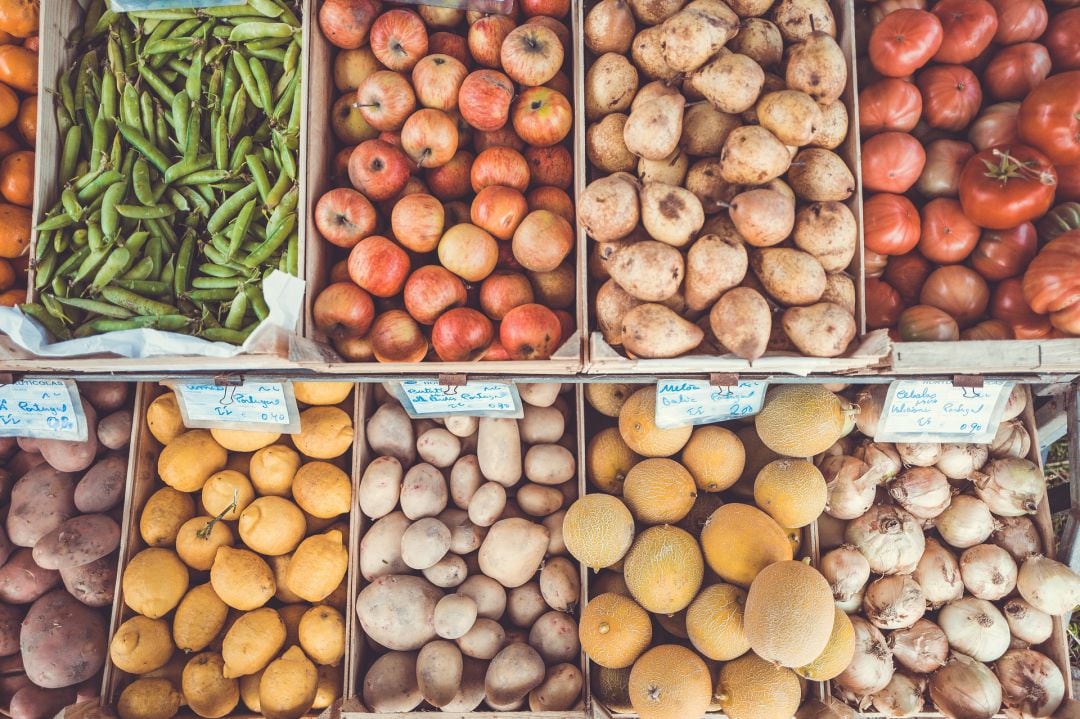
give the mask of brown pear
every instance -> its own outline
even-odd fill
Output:
[[[741,188],[726,181],[722,175],[722,166],[719,158],[713,157],[699,160],[690,167],[684,185],[701,201],[705,214],[710,215],[720,212],[739,192]]]
[[[739,194],[730,202],[729,214],[736,228],[749,245],[760,247],[766,247],[778,244],[786,239],[792,232],[795,220],[795,200],[778,191],[769,189],[754,189]]]
[[[589,162],[604,173],[631,172],[635,170],[639,158],[627,149],[623,137],[623,130],[628,116],[621,113],[610,113],[598,122],[594,123],[586,129],[586,152]]]
[[[706,101],[687,105],[684,113],[683,126],[683,146],[688,155],[701,157],[719,154],[729,133],[741,124],[737,116],[717,110]]]
[[[734,234],[723,236],[711,234],[699,237],[687,252],[686,263],[685,295],[688,308],[693,311],[706,310],[727,291],[742,282],[748,269],[748,254],[742,241]]]
[[[795,249],[783,247],[768,247],[754,250],[751,255],[750,265],[756,276],[770,296],[783,305],[808,305],[818,302],[826,288],[826,278],[824,270],[812,255]]]
[[[666,158],[675,151],[682,133],[682,121],[685,99],[680,94],[674,97],[651,100],[632,110],[624,128],[624,140],[628,149],[635,154],[646,159],[659,160]]]
[[[578,223],[594,240],[602,242],[620,239],[631,233],[638,225],[640,214],[638,195],[638,183],[634,177],[626,173],[618,173],[596,180],[590,183],[581,194],[578,201],[577,214]]]
[[[673,358],[687,353],[698,347],[704,338],[704,332],[699,326],[684,319],[670,309],[660,304],[646,303],[633,308],[623,317],[622,328],[623,345],[630,354],[643,358]]]
[[[791,307],[783,313],[782,324],[785,334],[800,352],[807,356],[826,357],[835,357],[844,353],[856,335],[856,326],[853,316],[845,308],[830,302],[821,302],[805,307]]]
[[[786,84],[790,89],[804,92],[820,105],[827,105],[839,99],[843,93],[848,80],[848,65],[843,52],[833,37],[823,32],[817,31],[810,34],[803,42],[791,47],[785,73]]]
[[[768,301],[756,290],[746,287],[737,287],[726,292],[712,308],[709,315],[711,329],[721,344],[738,357],[752,361],[763,355],[767,348],[772,328],[772,313]]]
[[[635,32],[635,24],[632,12],[627,0],[600,0],[589,11],[584,20],[583,33],[586,46],[590,51],[598,55],[608,52],[616,52],[624,55],[629,51]]]
[[[660,24],[680,10],[685,4],[686,0],[629,0],[635,18],[643,25],[652,26]]]
[[[633,100],[638,86],[638,71],[625,56],[615,53],[607,53],[598,57],[586,73],[584,84],[585,112],[587,120],[594,121],[609,113],[628,111]]]
[[[808,94],[795,90],[783,90],[762,95],[755,108],[757,122],[770,131],[785,144],[791,146],[802,146],[808,144],[813,138],[822,120],[821,108]]]
[[[739,31],[739,17],[721,0],[693,0],[680,11],[663,22],[664,58],[668,65],[679,72],[694,72],[720,51]]]
[[[608,280],[601,285],[596,294],[595,301],[595,314],[598,326],[605,341],[611,345],[619,345],[623,344],[622,323],[625,314],[643,302],[625,291],[613,280]]]
[[[685,273],[685,261],[682,253],[672,246],[653,240],[648,240],[633,244],[617,251],[608,264],[608,270],[612,279],[627,292],[639,300],[650,302],[662,302],[678,292]]]
[[[835,38],[837,29],[834,15],[830,6],[830,0],[778,0],[772,9],[772,19],[777,25],[786,43],[790,44],[804,40],[813,32],[822,32]]]
[[[782,61],[784,45],[780,31],[775,24],[763,18],[751,17],[742,20],[738,34],[728,43],[727,47],[734,52],[745,54],[766,68],[779,65]]]
[[[631,48],[631,56],[634,63],[645,76],[651,79],[670,80],[674,79],[679,73],[668,65],[664,59],[663,32],[662,27],[647,27],[639,31],[634,38]]]
[[[826,276],[826,286],[820,300],[841,306],[850,314],[854,315],[856,307],[856,300],[854,283],[851,277],[843,272],[828,272]]]
[[[748,56],[737,53],[723,53],[691,75],[690,79],[692,86],[718,110],[729,113],[741,113],[752,107],[758,99],[765,81],[765,74],[760,65]]]
[[[660,183],[644,184],[640,194],[642,223],[649,235],[654,239],[676,247],[684,247],[694,238],[704,223],[705,218],[701,203],[692,192],[682,187]]]
[[[758,185],[765,184],[788,171],[792,159],[789,149],[774,135],[763,127],[755,125],[738,127],[728,136],[721,154],[721,172],[724,179],[732,184],[749,185]]]
[[[679,89],[663,81],[655,80],[641,86],[636,93],[630,106],[631,112],[643,104],[652,100],[670,98],[674,98],[680,94]]]
[[[637,163],[637,175],[643,184],[654,182],[672,185],[683,185],[689,168],[689,159],[687,155],[680,147],[671,155],[661,160],[649,160],[641,157]]]

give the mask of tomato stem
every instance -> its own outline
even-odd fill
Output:
[[[1004,183],[1011,179],[1018,178],[1025,178],[1035,180],[1044,185],[1056,185],[1056,179],[1053,173],[1043,169],[1035,169],[1036,161],[1023,162],[1012,156],[1008,150],[1002,150],[995,148],[991,151],[995,158],[999,158],[1001,162],[995,163],[987,160],[983,161],[987,171],[985,175],[990,179],[999,180]]]

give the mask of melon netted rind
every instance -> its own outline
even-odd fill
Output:
[[[614,565],[623,558],[633,543],[635,532],[633,517],[623,502],[616,497],[604,494],[588,494],[579,498],[568,508],[563,520],[562,531],[563,540],[570,554],[589,569],[597,570]]]
[[[814,681],[827,681],[833,679],[846,669],[854,657],[855,645],[854,628],[850,619],[841,609],[835,608],[834,625],[825,650],[812,662],[807,665],[795,669],[796,673],[805,678]]]
[[[761,571],[750,586],[744,612],[744,625],[752,650],[763,659],[787,667],[799,667],[809,664],[819,657],[825,649],[831,635],[836,611],[829,583],[817,570],[800,561],[785,561],[773,564]]]
[[[760,439],[770,449],[784,456],[809,458],[826,450],[842,436],[847,422],[844,404],[836,394],[818,384],[781,385],[768,392],[761,410],[755,418],[755,427]]]
[[[645,457],[667,457],[678,453],[687,443],[693,431],[693,425],[686,425],[664,429],[659,428],[655,421],[655,411],[656,389],[654,384],[635,391],[621,407],[619,415],[619,431],[627,445],[636,453]]]
[[[623,484],[623,500],[636,520],[644,524],[676,523],[682,520],[691,510],[697,496],[697,488],[693,478],[684,466],[669,458],[648,458],[637,463],[627,475]]]
[[[736,434],[727,428],[711,425],[697,427],[684,447],[681,456],[684,465],[693,477],[699,489],[705,492],[719,492],[727,489],[738,481],[746,466],[746,453],[742,442]]]
[[[631,671],[630,667],[622,669],[611,669],[597,666],[591,670],[592,697],[599,700],[608,710],[617,713],[633,713],[629,695],[629,679]]]
[[[762,569],[776,562],[793,559],[792,545],[784,529],[765,513],[753,506],[739,503],[729,503],[718,508],[709,519],[701,534],[701,545],[710,568],[726,582],[747,588]]]
[[[781,458],[768,463],[757,475],[754,486],[755,504],[773,518],[783,528],[796,528],[805,526],[816,520],[824,510],[828,497],[827,484],[821,471],[809,459]]]
[[[579,637],[582,648],[596,665],[613,669],[629,668],[648,647],[652,639],[652,626],[649,614],[631,598],[613,593],[607,593],[593,597],[582,611],[579,626]]]
[[[648,650],[633,666],[629,681],[629,694],[632,707],[642,719],[688,719],[702,716],[710,705],[713,686],[711,674],[704,660],[691,650],[679,645],[661,645]]]
[[[720,661],[729,661],[749,651],[750,647],[743,625],[743,614],[746,596],[746,591],[733,585],[720,583],[712,585],[702,590],[688,608],[686,618],[687,631],[689,639],[697,651],[709,659]]]
[[[686,531],[670,525],[659,525],[645,529],[640,533],[626,555],[623,570],[624,578],[633,598],[647,611],[657,614],[673,614],[687,607],[699,591],[704,576],[704,562],[698,542]]]
[[[799,707],[801,697],[801,688],[798,676],[791,670],[767,661],[750,652],[721,666],[716,692],[724,711],[730,719],[790,719]]]

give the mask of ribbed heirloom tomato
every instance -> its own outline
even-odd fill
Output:
[[[978,57],[991,43],[998,29],[998,18],[993,6],[985,0],[942,0],[934,5],[932,12],[940,19],[943,30],[943,43],[933,59],[941,63],[966,63]]]
[[[907,81],[894,78],[884,78],[862,89],[859,94],[859,121],[860,129],[864,136],[884,131],[893,131],[908,132],[915,128],[922,113],[922,97],[915,85]]]
[[[902,195],[887,193],[877,193],[864,202],[863,216],[864,224],[864,243],[867,250],[884,255],[902,255],[913,250],[919,240],[921,228],[919,213],[912,202]]]
[[[998,28],[993,41],[1005,45],[1032,41],[1038,39],[1046,29],[1048,20],[1048,13],[1043,0],[988,0],[995,10],[998,18]]]
[[[1055,164],[1072,164],[1080,162],[1080,71],[1070,71],[1053,76],[1038,85],[1021,103],[1018,119],[1018,128],[1021,139],[1027,144],[1042,152]]]
[[[963,261],[977,245],[980,233],[979,227],[966,217],[958,201],[951,198],[937,198],[924,205],[921,214],[922,229],[918,247],[919,252],[928,259],[939,264],[949,264]]]
[[[1047,336],[1053,328],[1048,318],[1033,312],[1024,297],[1021,278],[1009,278],[998,283],[992,295],[989,310],[991,317],[1005,322],[1012,330],[1017,339],[1039,339]]]
[[[1046,213],[1053,202],[1057,178],[1054,168],[1042,153],[1023,145],[1007,145],[984,150],[978,153],[967,162],[960,178],[960,201],[965,215],[978,226],[990,229],[1006,229],[1034,219]]]
[[[867,328],[872,329],[888,328],[895,325],[904,309],[904,303],[897,290],[883,280],[876,278],[867,278],[865,284],[865,304]]]
[[[983,83],[987,96],[997,100],[1021,100],[1050,74],[1051,60],[1047,49],[1039,43],[1028,42],[1008,46],[1000,50],[990,61],[983,73]]]
[[[906,77],[925,65],[941,47],[944,35],[941,21],[933,13],[917,9],[900,9],[885,16],[872,32],[869,43],[869,55],[872,66],[885,77]]]
[[[1080,7],[1074,7],[1059,14],[1051,21],[1043,40],[1049,51],[1055,68],[1059,72],[1063,71],[1080,69],[1080,44],[1076,40],[1080,35]]]
[[[1049,314],[1052,325],[1058,329],[1073,334],[1080,334],[1080,231],[1075,230],[1063,234],[1045,245],[1029,266],[1023,278],[1023,292],[1024,298],[1033,311],[1040,314]]]
[[[1003,230],[991,230],[984,232],[977,246],[970,256],[972,267],[989,281],[996,281],[1014,277],[1023,272],[1038,251],[1038,235],[1034,226],[1028,221],[1018,226]]]
[[[922,172],[926,161],[926,154],[920,142],[911,135],[903,132],[885,132],[870,137],[863,143],[861,156],[863,183],[866,190],[872,192],[882,192],[905,193],[912,187]]]
[[[982,102],[983,95],[978,79],[972,70],[962,65],[934,65],[921,71],[915,81],[922,95],[924,106],[924,120],[932,128],[957,132],[965,130],[977,113]]]

